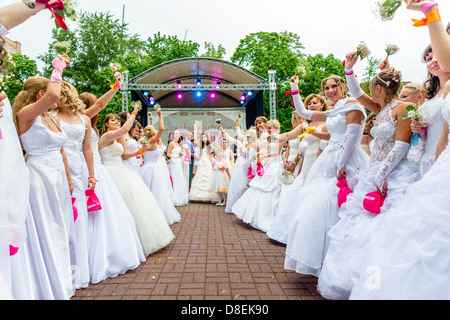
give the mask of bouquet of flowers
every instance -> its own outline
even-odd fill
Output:
[[[157,111],[159,107],[160,111],[161,110],[161,106],[159,104],[155,104],[154,106],[154,110]]]
[[[191,122],[194,124],[192,125],[196,125],[199,123],[197,122],[199,121],[195,120]]]
[[[406,110],[408,113],[399,117],[401,119],[411,119],[417,121],[423,122],[426,121],[426,120],[416,107],[413,105],[408,105],[406,109]]]
[[[243,117],[242,113],[239,113],[238,116],[239,119],[242,119]]]
[[[376,2],[376,9],[373,11],[375,15],[379,17],[383,21],[391,21],[394,17],[397,10],[402,4],[402,0],[387,0],[385,1],[380,1]]]
[[[147,145],[149,145],[149,143],[148,139],[146,135],[145,135],[141,138],[140,142],[142,146]]]
[[[73,55],[70,51],[70,47],[71,47],[70,43],[67,41],[64,41],[60,42],[56,42],[52,45],[52,49],[55,54],[59,56],[64,54],[70,56],[68,57],[73,57]]]
[[[78,15],[77,11],[79,6],[77,0],[60,0],[55,2],[51,4],[48,4],[49,0],[37,0],[34,2],[46,5],[46,8],[48,8],[52,14],[55,21],[56,28],[61,28],[67,31],[67,26],[64,20],[68,19],[72,21],[76,21],[78,19]]]
[[[222,121],[220,118],[218,119],[216,119],[215,122],[216,124],[220,125]]]
[[[118,63],[112,63],[110,66],[112,71],[114,74],[114,76],[117,76],[118,74],[123,72],[127,70],[126,69],[125,67]]]
[[[301,78],[305,77],[306,75],[306,69],[304,65],[300,65],[296,67],[296,74]]]
[[[360,58],[362,61],[363,59],[368,57],[371,53],[371,52],[367,46],[365,42],[361,41],[359,45],[357,47],[356,55],[361,57]]]
[[[395,54],[399,52],[399,50],[400,50],[398,46],[394,44],[390,44],[386,46],[385,50],[387,54],[386,60],[389,56],[390,56]]]
[[[288,170],[284,169],[286,170],[283,170],[280,177],[281,181],[285,184],[292,184],[294,182],[295,178],[294,174]]]
[[[137,105],[136,104],[140,107],[138,107],[138,113],[141,109],[142,111],[142,104],[140,100],[138,101],[132,102],[133,105]]]

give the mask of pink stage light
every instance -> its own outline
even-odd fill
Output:
[[[178,94],[177,97],[180,101],[183,97],[182,94]]]
[[[210,96],[213,100],[216,96],[216,94],[215,93],[211,93]]]

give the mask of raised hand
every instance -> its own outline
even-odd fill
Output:
[[[298,77],[299,76],[295,75],[291,77],[290,82],[291,87],[293,86],[297,86],[299,82]]]
[[[345,68],[349,70],[353,68],[353,67],[356,63],[358,59],[358,54],[357,56],[356,51],[354,51],[352,52],[347,54],[346,57],[345,64]]]

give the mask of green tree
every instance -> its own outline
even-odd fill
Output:
[[[213,43],[209,42],[205,42],[205,46],[204,44],[205,49],[205,53],[202,54],[201,57],[207,57],[212,58],[219,59],[223,60],[225,56],[226,52],[226,50],[220,43],[216,48]]]
[[[254,73],[266,78],[269,70],[276,70],[277,82],[281,83],[289,79],[294,72],[300,61],[303,55],[300,50],[303,49],[299,36],[290,32],[285,31],[280,33],[272,32],[264,32],[252,33],[241,39],[239,44],[231,58],[232,62],[247,68]]]
[[[38,70],[36,62],[32,60],[27,56],[19,53],[15,53],[8,59],[7,80],[7,86],[6,93],[11,100],[21,91],[23,87],[23,83],[29,78],[38,75]]]
[[[379,71],[379,67],[381,63],[381,59],[376,59],[372,57],[368,57],[367,61],[367,65],[364,71],[364,76],[362,80],[361,86],[364,91],[369,95],[370,95],[369,84],[372,78],[377,75]]]

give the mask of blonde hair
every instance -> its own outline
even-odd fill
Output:
[[[85,112],[85,105],[81,99],[79,97],[76,88],[71,84],[67,82],[63,81],[61,83],[61,96],[59,100],[59,103],[66,107],[67,107],[71,110],[73,114],[84,114]]]
[[[343,77],[336,75],[332,75],[322,80],[321,87],[321,88],[324,93],[324,88],[327,81],[329,80],[333,80],[336,82],[337,86],[341,88],[343,93],[343,96],[346,97],[347,95],[347,85],[345,80]]]
[[[148,138],[150,138],[156,134],[156,130],[153,125],[149,125],[144,128],[144,135]]]
[[[426,91],[425,87],[423,83],[408,83],[403,86],[403,89],[410,89],[413,93],[414,95],[421,94],[426,95]]]
[[[280,122],[278,120],[274,119],[270,120],[267,123],[267,125],[272,125],[274,128],[279,130],[281,126]]]
[[[24,83],[22,90],[18,93],[14,100],[12,108],[13,112],[14,123],[15,123],[17,128],[17,115],[20,111],[24,107],[38,101],[38,93],[41,91],[46,91],[50,80],[44,77],[38,76],[28,78]],[[49,106],[49,110],[50,108],[53,106]]]

